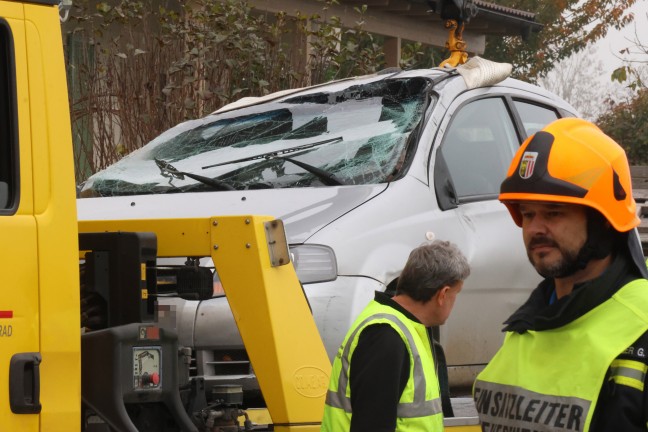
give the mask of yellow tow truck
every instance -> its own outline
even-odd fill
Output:
[[[0,301],[0,405],[0,430],[13,432],[194,431],[226,432],[243,430],[318,431],[331,367],[291,261],[282,222],[267,216],[243,215],[206,218],[77,222],[72,145],[61,31],[56,0],[0,1],[0,239],[0,268],[3,274]],[[212,257],[260,384],[266,404],[265,409],[242,409],[240,389],[235,386],[206,387],[204,381],[192,375],[192,349],[178,345],[173,307],[158,307],[156,299],[169,283],[184,296],[200,296],[213,289],[212,274],[190,264],[204,257]],[[447,429],[457,432],[478,430],[476,417],[447,419]],[[189,257],[187,266],[161,268],[156,264],[161,257]]]

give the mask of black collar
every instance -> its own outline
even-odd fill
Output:
[[[374,300],[379,303],[383,305],[389,306],[405,315],[409,319],[417,323],[421,322],[410,312],[404,308],[398,303],[393,300],[390,296],[382,292],[376,291]]]
[[[549,300],[555,288],[553,279],[544,279],[531,294],[528,300],[512,315],[504,322],[505,326],[504,331],[512,331],[523,333],[529,330],[543,331],[561,327],[573,321],[609,299],[619,289],[631,281],[642,277],[631,258],[624,253],[619,253],[613,260],[609,267],[598,278],[575,285],[572,293],[549,305]]]

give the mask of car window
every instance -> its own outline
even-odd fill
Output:
[[[11,47],[12,42],[10,29],[6,22],[0,19],[0,214],[11,214],[8,210],[17,207],[17,178],[16,161],[14,160],[16,144],[16,128],[14,86],[13,82],[14,72],[14,64]]]
[[[504,178],[515,150],[519,144],[513,123],[505,104],[501,98],[487,98],[473,101],[463,106],[455,113],[443,140],[440,150],[459,201],[486,199],[498,194],[500,185]]]
[[[139,150],[91,178],[82,191],[82,196],[99,196],[210,191],[218,188],[229,189],[289,188],[310,186],[372,184],[390,181],[405,170],[407,157],[416,146],[417,128],[421,123],[430,98],[426,90],[429,84],[427,79],[417,77],[401,79],[380,79],[360,84],[356,82],[339,83],[288,96],[281,99],[187,122],[169,130]]]
[[[539,105],[518,100],[515,100],[514,103],[524,126],[527,136],[529,136],[540,130],[546,125],[559,118],[557,112],[553,109]]]

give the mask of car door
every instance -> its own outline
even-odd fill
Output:
[[[34,216],[32,192],[30,131],[25,30],[26,25],[23,14],[23,5],[19,3],[0,1],[0,238],[2,242],[0,249],[0,272],[2,276],[0,284],[0,386],[0,425],[2,430],[27,432],[39,430],[39,335],[38,266],[36,225]]]
[[[494,355],[503,340],[502,323],[528,296],[540,279],[527,260],[519,228],[512,221],[505,207],[497,199],[500,185],[516,150],[524,138],[559,116],[557,111],[523,98],[514,99],[511,94],[501,93],[494,89],[480,89],[462,94],[451,103],[439,129],[445,131],[435,144],[434,181],[438,204],[444,213],[447,233],[455,233],[456,239],[448,238],[459,244],[470,260],[472,272],[449,320],[441,329],[441,340],[446,350],[448,364],[459,368],[451,368],[451,373],[461,370],[465,380],[451,376],[451,381],[470,381],[471,376]]]

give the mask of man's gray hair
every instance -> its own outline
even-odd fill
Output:
[[[457,246],[447,241],[438,240],[422,245],[412,251],[399,278],[396,294],[405,294],[417,301],[427,302],[435,295],[438,290],[445,286],[449,286],[465,280],[470,275],[470,268],[467,260]]]

